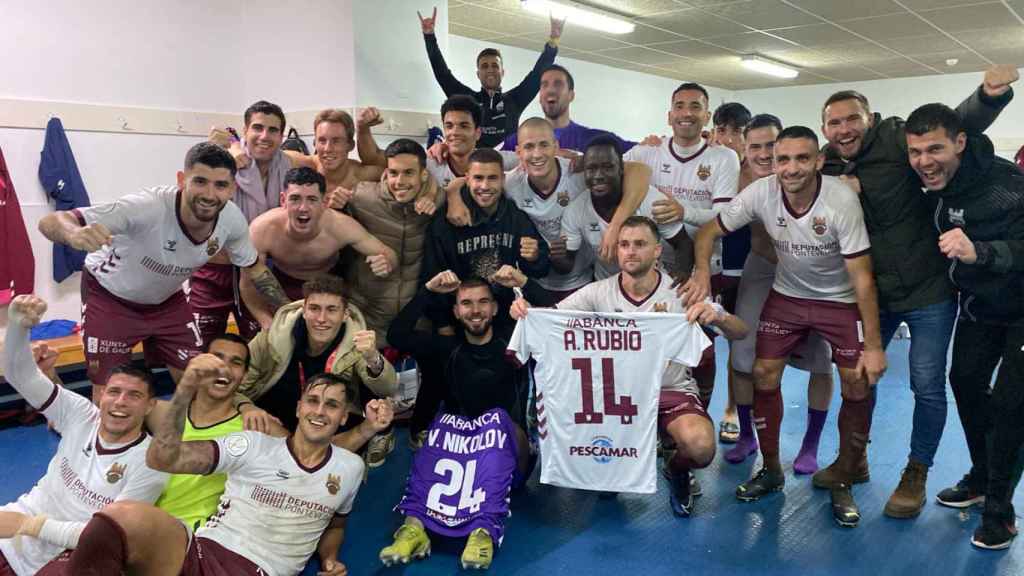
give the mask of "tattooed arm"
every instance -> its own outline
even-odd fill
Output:
[[[241,269],[243,273],[271,308],[271,311],[275,311],[282,306],[291,302],[276,278],[266,265],[264,258],[261,256],[251,267]]]
[[[229,378],[227,368],[221,360],[212,354],[201,354],[190,361],[177,387],[165,417],[155,424],[154,437],[148,449],[146,461],[148,466],[156,470],[180,474],[210,474],[215,466],[215,447],[211,441],[195,441],[183,442],[182,437],[188,409],[201,381],[211,378]]]

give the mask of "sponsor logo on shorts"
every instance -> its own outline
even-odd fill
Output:
[[[115,484],[123,478],[126,469],[126,465],[115,462],[111,466],[106,473],[106,479],[108,483]]]
[[[602,464],[606,464],[610,462],[614,459],[621,459],[625,458],[638,459],[638,452],[636,447],[615,447],[611,438],[603,435],[599,435],[592,438],[590,445],[576,446],[570,446],[569,451],[570,456],[590,457],[596,462]]]
[[[820,236],[824,234],[827,230],[826,220],[825,217],[813,217],[813,223],[812,228],[816,234]]]
[[[340,477],[337,475],[329,474],[326,483],[326,487],[329,493],[333,496],[337,494],[340,489]]]
[[[789,335],[792,331],[771,320],[760,320],[758,324],[758,334],[770,334],[782,336]]]
[[[94,354],[127,354],[131,353],[131,346],[126,342],[113,340],[101,339],[93,337],[88,337],[86,345],[87,352]]]
[[[87,337],[87,351],[91,353],[98,353],[98,339],[94,337]]]
[[[700,164],[697,171],[698,178],[702,181],[706,181],[710,177],[712,173],[710,165]]]

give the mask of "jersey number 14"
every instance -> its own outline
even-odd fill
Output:
[[[632,397],[625,395],[616,397],[615,380],[613,358],[600,358],[604,409],[603,414],[595,410],[594,405],[592,358],[571,358],[572,369],[580,371],[582,403],[582,410],[574,414],[576,424],[588,423],[597,424],[602,423],[604,415],[619,417],[622,424],[632,424],[634,416],[638,415],[638,407],[632,403]]]

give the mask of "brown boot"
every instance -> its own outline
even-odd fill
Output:
[[[836,460],[831,464],[815,473],[812,477],[812,483],[814,487],[824,489],[830,489],[841,479],[840,468],[840,458],[837,456]],[[862,450],[859,461],[849,482],[853,484],[865,483],[870,480],[870,474],[866,454],[866,450]]]
[[[928,467],[911,459],[902,474],[901,481],[884,508],[885,515],[896,518],[909,518],[916,517],[920,512],[925,502],[926,494],[926,483],[928,472]]]

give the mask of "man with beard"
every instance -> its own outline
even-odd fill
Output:
[[[927,475],[940,441],[946,419],[946,361],[956,313],[955,294],[947,276],[947,264],[938,249],[933,210],[920,190],[922,183],[908,164],[903,119],[872,113],[867,98],[854,91],[842,91],[829,96],[822,109],[822,131],[830,143],[824,150],[826,158],[823,174],[843,175],[859,194],[870,239],[881,313],[883,345],[887,345],[902,322],[909,326],[911,337],[909,357],[910,386],[916,397],[908,461],[900,482],[883,510],[890,517],[909,518],[918,515],[925,502]],[[1011,84],[1020,77],[1015,66],[996,66],[986,71],[982,85],[957,107],[967,132],[983,132],[1012,98]],[[827,489],[837,478],[834,465],[815,473],[814,486]],[[865,482],[870,479],[866,457],[858,466],[852,482]]]
[[[824,156],[819,154],[817,136],[807,127],[793,126],[781,131],[775,143],[776,177],[761,179],[738,196],[698,233],[695,243],[696,261],[693,275],[684,288],[688,303],[701,302],[710,292],[710,262],[717,239],[756,220],[763,222],[776,247],[778,267],[771,292],[760,315],[754,371],[754,405],[764,466],[753,478],[737,487],[736,496],[740,501],[753,501],[784,488],[785,479],[779,456],[779,433],[783,412],[780,383],[783,371],[792,352],[812,331],[821,334],[832,346],[833,358],[839,369],[843,399],[839,416],[840,466],[843,481],[832,486],[833,517],[841,526],[855,527],[861,518],[850,489],[850,479],[866,447],[872,417],[871,389],[885,370],[886,362],[879,334],[877,298],[871,268],[870,247],[856,194],[836,178],[818,175]]]
[[[573,122],[570,118],[570,105],[575,97],[573,76],[565,67],[553,63],[541,75],[539,102],[544,115],[553,126],[556,138],[561,149],[582,152],[588,142],[598,135],[605,134],[611,135],[618,141],[620,149],[627,151],[638,143],[623,139],[611,132],[587,127]],[[519,138],[514,132],[506,138],[502,146],[502,150],[516,150]]]
[[[709,300],[685,307],[672,288],[672,278],[658,270],[657,262],[662,251],[657,224],[645,216],[632,216],[624,223],[618,242],[618,263],[621,271],[603,280],[589,284],[556,304],[557,309],[598,312],[658,312],[685,313],[689,321],[713,328],[729,339],[742,338],[749,330],[743,322]],[[674,441],[676,449],[667,466],[670,477],[670,506],[674,514],[687,518],[693,512],[695,492],[692,488],[691,471],[709,466],[715,454],[714,427],[700,396],[689,367],[671,361],[664,372],[658,405],[658,431]],[[510,314],[517,319],[526,315],[529,304],[526,299],[516,299]]]
[[[29,493],[0,508],[0,576],[28,576],[36,574],[47,563],[67,548],[75,548],[89,518],[107,503],[125,500],[152,502],[158,497],[168,476],[147,467],[145,458],[150,439],[143,427],[145,418],[155,403],[152,375],[147,371],[125,365],[114,368],[106,381],[102,396],[96,396],[99,406],[51,381],[35,363],[29,341],[29,330],[41,321],[48,305],[41,299],[30,295],[18,295],[10,303],[4,350],[4,373],[8,382],[29,404],[38,410],[62,437],[44,475]],[[52,363],[41,368],[52,369]]]
[[[972,468],[960,483],[939,493],[938,503],[961,509],[984,500],[983,520],[972,536],[972,544],[983,549],[1008,549],[1017,532],[1012,497],[1015,486],[1011,479],[1024,437],[1024,301],[1021,297],[1024,282],[1024,176],[1012,162],[995,156],[992,143],[985,135],[965,133],[959,114],[945,105],[936,103],[920,107],[908,117],[905,128],[910,164],[920,178],[933,205],[940,252],[952,261],[948,274],[960,292],[960,311],[954,340],[949,378],[971,456]],[[993,371],[1001,364],[993,384]]]
[[[281,199],[282,207],[272,209],[254,220],[250,226],[253,244],[260,256],[272,262],[274,274],[291,300],[302,299],[302,285],[306,281],[329,272],[337,263],[340,251],[349,245],[364,258],[371,272],[378,277],[387,277],[397,265],[397,257],[393,251],[369,233],[353,217],[325,208],[326,183],[323,176],[307,166],[290,170],[286,176]],[[243,277],[240,287],[242,298],[247,308],[265,330],[270,325],[273,311],[261,299],[251,282]]]
[[[808,424],[799,453],[794,461],[794,471],[798,474],[811,474],[817,470],[817,446],[827,415],[832,393],[832,376],[831,355],[828,343],[815,333],[790,357],[789,365],[810,372],[808,395]],[[735,313],[750,326],[756,326],[774,279],[777,260],[775,249],[763,223],[755,220],[749,224],[751,250],[745,261],[738,289]],[[732,463],[740,463],[758,450],[752,414],[754,386],[753,368],[755,357],[756,331],[751,331],[746,337],[732,342],[730,347],[731,387],[736,403],[740,430],[736,445],[724,454],[725,459]],[[774,143],[783,126],[777,117],[767,114],[760,114],[753,117],[743,130],[744,153],[740,178],[740,194],[756,180],[773,176],[775,172]],[[725,248],[731,235],[722,239]]]
[[[264,574],[298,575],[315,552],[320,559],[321,575],[342,576],[348,569],[337,559],[348,516],[363,475],[363,464],[355,454],[331,444],[335,431],[347,418],[349,400],[343,380],[325,373],[311,377],[295,410],[300,426],[288,438],[275,438],[255,432],[239,432],[214,440],[182,441],[185,418],[199,382],[209,378],[227,378],[227,368],[214,356],[202,356],[194,367],[196,377],[183,380],[172,399],[170,415],[158,429],[146,457],[153,467],[175,474],[226,474],[225,490],[217,513],[195,533],[160,509],[140,502],[116,502],[95,514],[82,532],[78,546],[67,563],[67,575],[131,574],[196,576],[214,574],[256,576]]]
[[[585,262],[585,269],[593,269],[594,277],[599,280],[612,276],[619,271],[616,260],[610,263],[596,257],[609,224],[623,202],[623,157],[614,137],[604,134],[593,139],[586,146],[583,158],[584,178],[588,192],[580,195],[570,203],[563,214],[561,234],[566,238],[565,244],[557,243],[552,257],[552,266],[557,272],[567,273],[574,269],[578,260]],[[673,248],[674,258],[660,263],[675,278],[685,278],[688,273],[691,250],[689,240],[683,231],[682,222],[659,224],[659,234]],[[635,214],[652,218],[656,204],[662,196],[655,188],[650,187]]]
[[[501,156],[496,150],[481,148],[471,154],[467,183],[460,191],[462,201],[470,208],[472,222],[470,226],[457,227],[447,221],[444,214],[436,214],[429,230],[429,240],[420,279],[429,279],[446,270],[452,271],[458,278],[480,277],[494,283],[494,296],[505,313],[499,313],[496,327],[500,335],[512,328],[507,310],[513,299],[512,289],[508,286],[512,280],[511,271],[518,270],[530,280],[527,284],[530,289],[535,288],[535,279],[546,276],[549,269],[548,248],[529,217],[503,195],[504,175]],[[433,305],[428,308],[428,314],[437,330],[452,325],[451,306],[444,294],[432,298]]]
[[[235,162],[227,151],[207,142],[194,145],[185,156],[184,170],[177,173],[177,185],[156,187],[124,196],[114,203],[52,213],[40,219],[39,230],[48,239],[88,252],[82,278],[83,338],[88,377],[92,382],[95,399],[113,367],[131,361],[132,347],[143,341],[148,359],[164,361],[176,382],[189,359],[198,354],[204,343],[182,288],[183,281],[223,249],[274,310],[289,300],[250,242],[247,220],[231,199],[235,194]]]
[[[492,324],[498,312],[498,305],[487,280],[471,277],[461,279],[451,270],[444,270],[431,278],[395,319],[388,333],[389,340],[398,348],[423,356],[444,358],[442,414],[475,419],[485,415],[512,419],[503,428],[511,431],[513,441],[502,448],[490,448],[476,458],[473,487],[487,486],[486,495],[476,506],[483,514],[459,518],[457,509],[449,511],[461,521],[455,528],[433,520],[437,513],[433,508],[444,508],[445,504],[431,504],[428,492],[443,480],[433,473],[434,446],[442,443],[428,441],[417,453],[403,499],[396,508],[406,516],[392,544],[380,551],[380,558],[386,566],[429,556],[431,545],[427,530],[455,537],[468,536],[461,560],[464,568],[486,568],[490,565],[494,546],[500,544],[508,508],[507,497],[515,475],[524,483],[529,471],[529,446],[525,430],[526,387],[520,371],[506,357],[508,340],[496,333]],[[452,295],[456,295],[452,312],[461,328],[458,335],[430,335],[414,330],[429,303],[429,295]],[[436,420],[431,430],[440,430],[444,427]]]
[[[428,56],[435,78],[447,97],[455,95],[470,95],[483,106],[482,131],[478,144],[482,147],[493,148],[502,142],[508,133],[514,132],[519,123],[521,113],[537,95],[541,73],[553,63],[557,54],[559,41],[565,21],[550,17],[550,36],[530,73],[515,87],[507,91],[502,90],[501,85],[504,75],[502,56],[496,48],[486,48],[476,57],[477,75],[482,87],[476,91],[458,80],[447,66],[439,47],[434,31],[436,16],[436,6],[432,15],[426,18],[418,12]]]

